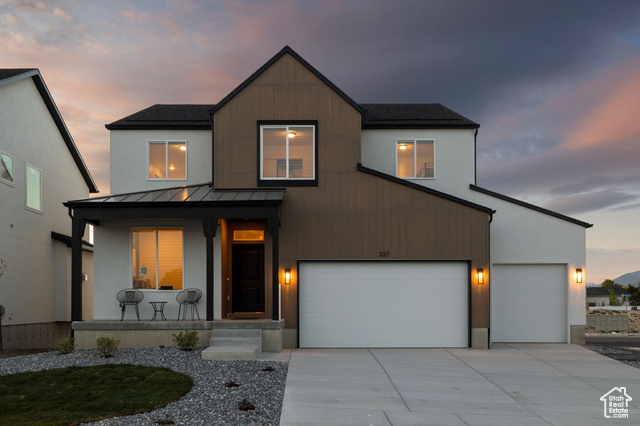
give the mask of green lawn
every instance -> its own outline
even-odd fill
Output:
[[[158,408],[180,398],[192,388],[193,382],[189,376],[162,367],[146,367],[123,364],[121,365],[104,365],[88,367],[72,367],[0,376],[0,425],[66,425],[148,411]]]

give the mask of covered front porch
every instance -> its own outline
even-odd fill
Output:
[[[71,296],[73,331],[79,346],[95,347],[95,338],[105,336],[117,338],[123,347],[174,345],[171,335],[184,330],[196,330],[201,335],[200,342],[205,345],[215,328],[251,328],[270,335],[264,342],[269,351],[282,349],[282,323],[280,309],[280,289],[279,246],[280,211],[285,189],[216,189],[208,184],[199,185],[115,195],[67,202],[72,222],[72,292]],[[84,318],[82,308],[82,259],[77,248],[87,222],[95,226],[94,318]],[[178,309],[184,307],[175,300],[180,291],[192,288],[200,290],[203,294],[197,305],[201,321],[178,321]],[[115,297],[119,290],[135,288],[145,297],[138,305],[141,321],[138,321],[134,306],[127,306],[123,321],[121,308]],[[165,302],[164,314],[168,321],[150,320],[154,313],[152,304],[147,302]]]

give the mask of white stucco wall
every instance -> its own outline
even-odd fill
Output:
[[[131,244],[131,229],[142,227],[183,227],[184,288],[200,288],[204,294],[198,306],[201,318],[206,318],[206,304],[204,298],[206,291],[206,240],[204,236],[201,221],[197,220],[179,221],[137,221],[102,221],[100,226],[96,227],[94,233],[95,242],[94,255],[94,284],[93,288],[94,302],[94,320],[120,320],[121,312],[116,297],[119,290],[132,287]],[[148,301],[167,301],[164,311],[167,319],[173,320],[177,318],[179,306],[175,299],[180,290],[141,290],[144,294],[144,300],[139,305],[141,320],[149,320],[153,315],[153,310]],[[133,307],[127,307],[125,319],[136,319]]]
[[[470,183],[474,183],[475,179],[474,172],[475,163],[474,140],[474,129],[397,129],[393,130],[385,129],[364,129],[362,133],[362,165],[396,177],[396,140],[435,140],[435,179],[407,179],[413,182],[441,191],[453,194],[458,194],[467,190]]]
[[[63,201],[89,197],[89,190],[31,78],[0,86],[0,150],[14,157],[14,186],[0,182],[0,258],[5,258],[7,265],[6,273],[0,280],[0,303],[6,306],[7,314],[3,320],[3,325],[14,325],[55,321],[54,269],[55,245],[60,243],[51,239],[51,230],[71,236],[71,220],[68,215],[68,210],[62,205]],[[27,163],[40,170],[42,179],[42,212],[36,212],[26,209],[26,169]]]
[[[115,194],[149,190],[210,182],[212,178],[212,139],[212,130],[111,130],[110,139],[111,193]],[[187,180],[148,180],[148,142],[151,140],[187,141]]]

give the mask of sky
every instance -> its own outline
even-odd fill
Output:
[[[104,125],[155,104],[216,103],[287,44],[358,103],[441,103],[481,125],[477,140],[477,185],[595,224],[587,232],[587,282],[597,283],[640,268],[640,1],[512,1],[402,0],[234,1],[0,0],[0,68],[39,68],[52,95],[101,192],[109,194],[109,134]]]

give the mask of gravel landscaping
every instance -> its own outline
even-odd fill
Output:
[[[195,386],[181,399],[151,412],[87,423],[93,425],[148,425],[165,424],[188,425],[278,425],[280,417],[288,366],[287,362],[271,361],[217,361],[203,360],[200,355],[203,348],[190,352],[182,351],[174,347],[163,348],[119,349],[113,358],[100,358],[96,350],[76,351],[66,355],[60,355],[56,352],[50,352],[0,359],[0,375],[72,366],[87,366],[103,364],[131,364],[147,366],[162,366],[192,376]],[[255,410],[245,411],[238,409],[238,405],[245,399],[255,406]],[[241,385],[238,387],[226,387],[226,383],[232,381]],[[162,421],[171,421],[174,423],[162,423]]]
[[[640,368],[640,351],[623,348],[613,347],[608,347],[596,345],[585,345],[586,348],[591,350],[595,352],[631,366],[636,368]],[[630,359],[623,359],[628,358]]]

